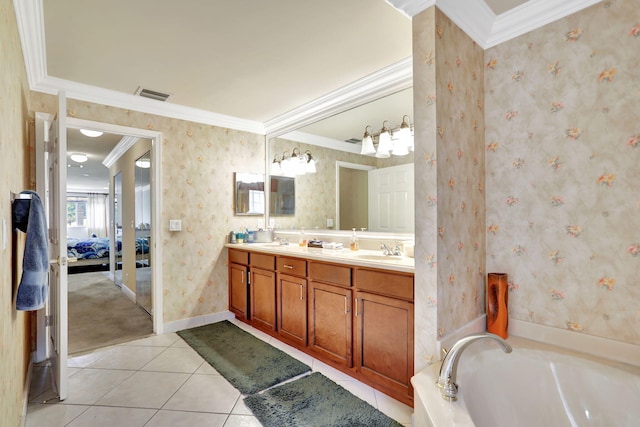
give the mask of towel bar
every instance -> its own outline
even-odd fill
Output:
[[[24,199],[28,200],[32,199],[32,198],[31,194],[24,194],[11,192],[10,194],[10,198],[11,202],[12,202],[17,199]]]

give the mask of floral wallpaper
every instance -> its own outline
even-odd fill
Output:
[[[163,319],[164,323],[226,311],[228,304],[227,279],[227,255],[224,246],[230,230],[252,225],[247,222],[247,217],[233,216],[234,172],[264,173],[264,136],[260,135],[90,103],[67,99],[68,116],[163,132],[162,133],[162,206],[159,220],[162,225],[161,235],[163,279]],[[34,111],[51,111],[54,96],[31,92],[31,106]],[[182,219],[182,232],[168,232],[169,219]]]
[[[20,425],[25,393],[25,384],[31,353],[30,330],[30,312],[15,311],[14,296],[16,284],[13,280],[14,261],[12,256],[11,209],[10,193],[35,188],[31,179],[32,148],[29,144],[29,131],[27,130],[29,121],[28,88],[27,78],[13,6],[11,0],[0,0],[0,46],[2,58],[0,63],[0,121],[2,128],[0,135],[0,199],[1,217],[7,222],[8,245],[0,251],[0,376],[2,384],[0,388],[0,412],[4,423],[11,426]]]
[[[436,112],[436,68],[433,60],[435,53],[435,7],[432,7],[413,17],[413,61],[415,133],[414,137],[415,151],[414,179],[415,195],[415,241],[414,314],[415,318],[414,355],[414,371],[418,372],[438,358],[437,339],[436,333],[438,326],[438,308],[437,253],[438,249],[437,226],[437,202],[438,198],[437,177],[437,152],[436,141],[437,135]]]
[[[512,318],[640,345],[640,196],[639,191],[640,175],[640,0],[607,0],[589,8],[486,51],[485,55],[486,117],[487,270],[509,273],[509,311]]]
[[[484,107],[483,50],[457,26],[438,10],[436,14],[435,43],[435,58],[429,58],[436,68],[436,80],[438,193],[437,204],[438,226],[438,336],[442,337],[478,317],[484,313],[485,253],[485,203],[484,180],[485,174],[484,151]]]

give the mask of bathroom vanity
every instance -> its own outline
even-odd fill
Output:
[[[261,244],[228,245],[229,273],[229,308],[237,318],[295,347],[406,404],[413,406],[413,392],[410,380],[413,375],[414,355],[414,259],[405,257],[386,257],[379,251],[330,250],[269,243]]]

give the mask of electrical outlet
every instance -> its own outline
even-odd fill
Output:
[[[327,228],[332,228],[334,226],[334,222],[332,218],[328,218],[326,222]]]

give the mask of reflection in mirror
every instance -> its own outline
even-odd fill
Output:
[[[135,161],[135,172],[134,177],[135,183],[135,212],[136,254],[136,303],[150,314],[152,310],[151,301],[151,276],[150,259],[151,237],[151,225],[152,221],[151,214],[151,151],[148,151]]]
[[[260,174],[242,173],[235,172],[235,211],[236,215],[264,215],[265,211],[264,178],[264,175]]]
[[[366,177],[360,172],[360,181],[366,181],[367,185],[354,190],[354,180],[350,178],[339,178],[342,168],[363,170],[374,169],[379,171],[403,165],[411,172],[411,190],[404,196],[413,198],[413,151],[403,156],[391,155],[387,158],[380,158],[373,155],[360,155],[365,127],[369,126],[377,149],[378,137],[385,121],[389,129],[399,129],[403,121],[413,116],[413,92],[410,88],[356,108],[269,140],[269,159],[293,147],[298,147],[300,152],[311,151],[316,163],[316,173],[295,177],[296,195],[296,212],[294,217],[275,219],[275,229],[332,229],[349,230],[354,227],[377,231],[405,233],[413,233],[413,211],[409,220],[404,211],[395,216],[404,218],[402,224],[397,226],[390,216],[371,222],[369,203],[372,199],[369,184],[369,172]],[[385,190],[379,187],[375,189],[373,198],[396,197],[391,195],[385,195]],[[412,200],[401,203],[404,207],[413,206]],[[407,180],[407,171],[403,171],[401,180]],[[342,212],[349,212],[351,218],[343,217]],[[394,207],[400,206],[392,201],[390,205]],[[351,194],[341,196],[350,190]],[[372,182],[381,182],[377,178]]]
[[[122,262],[120,254],[120,248],[122,240],[122,214],[123,208],[122,203],[123,199],[122,186],[122,173],[118,172],[113,178],[114,197],[113,204],[113,222],[112,220],[113,229],[112,236],[115,236],[115,241],[112,253],[114,254],[111,258],[111,271],[114,276],[114,281],[117,286],[122,286]]]
[[[295,215],[295,177],[271,176],[270,183],[270,216],[291,216]]]

